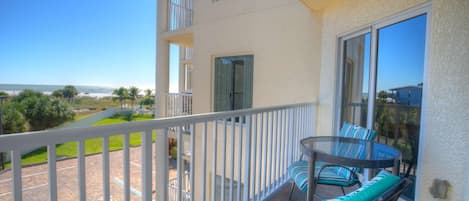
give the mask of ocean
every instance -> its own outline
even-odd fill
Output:
[[[50,94],[54,91],[59,89],[63,89],[65,85],[38,85],[18,84],[0,84],[0,91],[4,91],[11,95],[15,95],[26,89],[30,89],[32,90],[41,92],[45,94]],[[109,87],[93,86],[88,86],[74,85],[76,89],[77,89],[79,93],[78,96],[86,96],[98,98],[112,96],[112,92],[114,89]]]

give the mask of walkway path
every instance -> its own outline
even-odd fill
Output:
[[[100,120],[110,117],[119,112],[121,112],[121,109],[118,107],[114,108],[110,108],[105,110],[91,115],[85,118],[81,119],[77,121],[70,122],[60,126],[57,128],[74,128],[89,127]],[[128,110],[124,109],[124,112],[128,112]]]

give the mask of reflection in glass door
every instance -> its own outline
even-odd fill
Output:
[[[344,65],[343,70],[342,95],[343,99],[341,105],[341,109],[342,113],[341,118],[341,122],[348,122],[366,127],[368,100],[369,61],[370,53],[370,34],[366,33],[346,40],[344,42],[344,48],[343,59]]]
[[[377,30],[378,39],[377,44],[376,87],[374,111],[374,122],[373,127],[379,134],[376,139],[383,143],[389,144],[400,149],[403,154],[403,170],[408,172],[415,180],[415,173],[418,154],[418,147],[422,98],[423,76],[425,48],[426,22],[426,15],[421,15]],[[413,187],[403,195],[413,199]],[[410,164],[414,168],[407,168]]]
[[[410,174],[410,178],[415,181],[415,175],[417,163],[421,113],[423,81],[425,58],[425,46],[427,18],[425,11],[408,18],[374,25],[360,33],[356,33],[352,36],[341,38],[341,79],[339,126],[344,122],[349,122],[376,130],[377,134],[376,140],[393,146],[401,150],[403,154],[402,159],[401,174]],[[410,188],[403,196],[409,200],[414,200],[414,188]]]

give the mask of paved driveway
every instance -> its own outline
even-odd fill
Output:
[[[22,168],[23,196],[23,200],[28,201],[44,201],[48,200],[48,181],[47,164]],[[69,159],[57,162],[58,192],[58,200],[69,200],[74,201],[79,199],[78,189],[77,166],[77,159]],[[99,154],[86,157],[86,192],[87,200],[95,201],[102,200],[102,156]],[[110,153],[110,187],[112,200],[116,201],[123,200],[123,151],[115,151]],[[130,156],[131,196],[131,200],[141,200],[141,147],[130,148]],[[0,201],[8,201],[13,200],[12,196],[11,177],[12,177],[11,170],[0,174]],[[171,167],[168,177],[172,178],[176,176],[176,171]],[[153,190],[155,187],[155,181],[153,178]]]

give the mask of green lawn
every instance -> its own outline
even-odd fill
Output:
[[[22,157],[22,164],[26,165],[39,163],[47,161],[47,150],[45,146],[36,150]],[[57,158],[64,157],[73,157],[77,155],[77,142],[67,142],[67,143],[56,145],[56,152]],[[102,138],[96,138],[92,139],[85,140],[85,154],[91,154],[98,153],[102,152]],[[128,118],[124,115],[117,115],[112,117],[101,120],[95,123],[93,126],[97,126],[104,125],[126,123]],[[123,134],[118,134],[109,138],[109,150],[118,150],[123,148]],[[141,132],[130,133],[130,146],[139,146],[141,143]],[[152,115],[133,115],[131,121],[141,121],[153,119]],[[156,137],[156,133],[152,133],[152,140],[154,141]],[[11,165],[7,162],[6,166],[8,167]]]

